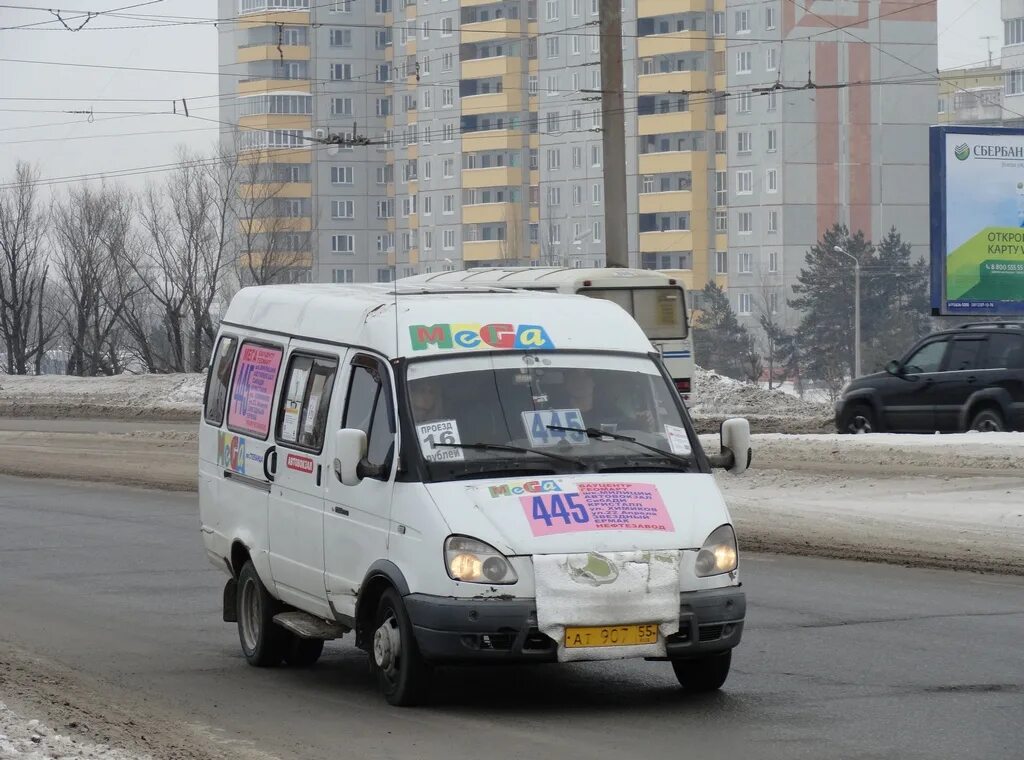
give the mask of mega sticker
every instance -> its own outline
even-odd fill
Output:
[[[443,323],[431,325],[413,325],[409,326],[411,346],[414,351],[426,350],[431,347],[444,350],[459,349],[513,349],[550,350],[556,348],[544,327],[539,325],[515,325],[507,323],[495,323],[483,325],[478,323],[454,324]]]
[[[603,530],[638,530],[667,532],[674,530],[672,520],[656,486],[651,484],[594,482],[579,484],[577,493],[546,493],[520,496],[520,502],[533,535],[540,536],[564,533]]]

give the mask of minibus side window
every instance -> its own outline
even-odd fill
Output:
[[[395,432],[390,386],[386,369],[374,359],[365,356],[354,359],[344,423],[344,427],[363,430],[368,438],[367,459],[371,464],[384,466],[387,471],[392,456]]]
[[[292,354],[281,399],[281,407],[278,415],[277,442],[318,453],[322,451],[326,425],[337,367],[337,361],[329,358],[299,354]]]
[[[222,336],[213,359],[207,381],[205,404],[205,419],[210,424],[219,427],[223,422],[228,390],[237,342],[236,338],[228,336]]]
[[[266,440],[269,436],[275,391],[279,368],[282,362],[283,352],[282,347],[246,341],[242,343],[235,367],[228,408],[227,422],[229,430]]]

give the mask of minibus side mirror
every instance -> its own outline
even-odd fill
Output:
[[[726,419],[722,424],[720,431],[721,453],[717,455],[710,455],[709,459],[713,467],[722,468],[733,474],[740,474],[747,470],[750,465],[752,457],[750,429],[749,422],[743,418]]]
[[[333,468],[336,476],[340,482],[347,486],[355,486],[361,482],[360,464],[366,456],[368,447],[366,433],[362,430],[351,428],[339,429],[335,434],[335,440]]]

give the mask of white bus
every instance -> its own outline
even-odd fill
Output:
[[[684,290],[680,281],[656,271],[624,268],[485,267],[418,275],[399,280],[404,284],[460,284],[579,294],[612,301],[624,308],[640,325],[652,343],[659,351],[677,389],[688,405],[693,399],[694,357]]]

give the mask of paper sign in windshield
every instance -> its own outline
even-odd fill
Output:
[[[417,433],[422,454],[427,461],[433,462],[464,461],[465,457],[463,449],[450,445],[460,443],[461,441],[456,420],[450,419],[425,423],[417,425]]]
[[[674,453],[680,455],[690,455],[692,451],[688,436],[685,428],[675,426],[666,424],[664,428],[670,449]]]
[[[564,441],[576,446],[589,444],[589,439],[586,433],[552,429],[561,427],[576,428],[582,431],[585,427],[581,411],[577,409],[562,409],[558,410],[545,410],[527,411],[522,413],[523,423],[531,445],[536,448],[554,446]]]
[[[519,497],[533,535],[538,536],[566,533],[605,530],[673,531],[674,527],[671,518],[656,486],[649,484],[625,483],[580,483],[576,493],[543,493]]]
[[[281,349],[245,343],[241,349],[234,378],[228,420],[230,428],[264,438],[268,435],[276,380],[282,357]]]

